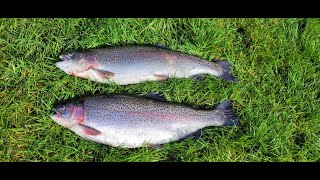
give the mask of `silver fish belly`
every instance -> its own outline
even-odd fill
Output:
[[[77,125],[73,125],[70,129],[83,138],[103,144],[110,145],[115,147],[134,148],[145,146],[153,146],[179,140],[189,136],[191,134],[205,127],[214,126],[231,126],[235,125],[239,126],[239,120],[232,112],[232,104],[228,101],[222,103],[212,110],[196,110],[186,106],[176,105],[140,97],[136,97],[119,95],[114,95],[110,96],[100,96],[85,98],[81,106],[84,112],[84,117]]]
[[[210,74],[232,82],[236,79],[230,74],[231,65],[226,61],[219,60],[214,63],[200,58],[175,51],[169,49],[152,46],[125,46],[123,47],[112,47],[101,49],[97,49],[82,53],[73,53],[73,55],[60,55],[63,61],[56,63],[57,66],[69,74],[80,77],[103,83],[113,82],[121,85],[130,84],[134,84],[146,81],[159,81],[174,77],[179,78],[187,78],[199,75]],[[73,66],[76,70],[72,70]]]

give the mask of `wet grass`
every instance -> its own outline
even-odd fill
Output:
[[[320,19],[314,19],[42,19],[0,19],[0,161],[150,161],[198,161],[202,162],[223,161],[306,161],[319,162],[320,158],[320,38]],[[233,100],[235,113],[241,120],[242,128],[206,128],[202,137],[198,140],[185,140],[166,144],[160,149],[145,148],[125,149],[110,147],[85,140],[52,121],[49,116],[55,103],[85,95],[114,93],[137,94],[145,94],[151,92],[160,92],[171,102],[182,103],[210,108],[227,99]],[[215,77],[209,76],[199,83],[189,79],[172,79],[161,82],[146,82],[141,84],[124,86],[102,84],[70,76],[53,66],[61,52],[100,47],[107,45],[115,46],[124,44],[162,44],[172,49],[199,56],[209,60],[215,58],[226,59],[233,65],[232,72],[239,80],[233,84]]]

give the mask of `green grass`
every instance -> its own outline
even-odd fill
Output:
[[[0,161],[192,161],[209,162],[218,161],[305,161],[320,162],[320,154],[320,23],[320,19],[0,19]],[[160,149],[145,148],[131,149],[116,148],[84,140],[69,130],[60,126],[50,119],[53,104],[69,99],[87,95],[116,93],[135,94],[145,94],[151,92],[160,92],[171,102],[195,105],[210,108],[227,99],[233,100],[235,113],[241,120],[242,128],[206,128],[202,137],[198,140],[189,139],[166,144]],[[124,44],[162,44],[172,49],[199,56],[209,60],[217,57],[228,60],[233,66],[232,72],[239,80],[233,84],[212,76],[206,76],[205,80],[198,82],[188,79],[172,79],[161,82],[147,82],[140,84],[123,86],[102,84],[70,76],[55,67],[59,54],[66,51],[80,50],[108,45],[116,46]]]

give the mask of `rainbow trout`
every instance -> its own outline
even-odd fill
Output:
[[[202,128],[213,126],[240,126],[239,119],[233,114],[231,101],[225,101],[212,110],[199,110],[185,106],[172,104],[166,101],[158,100],[153,97],[140,97],[120,95],[110,95],[106,96],[97,96],[85,98],[62,105],[55,106],[54,111],[57,112],[50,117],[59,124],[69,129],[85,139],[104,144],[116,147],[131,148],[146,146],[156,147],[162,144],[167,143],[194,136],[199,136]]]
[[[230,73],[231,66],[227,61],[219,60],[212,62],[207,61],[194,56],[189,55],[162,47],[154,46],[121,46],[119,47],[111,47],[100,49],[95,49],[84,52],[74,52],[60,55],[59,58],[63,61],[60,61],[55,64],[58,68],[71,75],[92,80],[97,82],[106,83],[113,82],[120,85],[135,84],[147,81],[159,81],[174,77],[179,78],[190,78],[188,77],[200,78],[205,74],[210,74],[229,81],[234,81],[235,79]]]

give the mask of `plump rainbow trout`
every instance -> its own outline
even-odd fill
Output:
[[[225,101],[212,110],[201,110],[181,105],[176,105],[152,96],[142,97],[119,95],[109,95],[107,96],[102,96],[88,97],[61,105],[55,106],[54,110],[57,114],[50,115],[52,119],[59,124],[71,130],[80,136],[88,140],[116,147],[131,148],[144,147],[148,146],[157,147],[165,143],[171,142],[190,137],[199,137],[202,128],[213,126],[240,126],[239,119],[233,114],[231,101]]]
[[[122,46],[118,47],[111,47],[100,49],[95,49],[84,52],[74,52],[60,55],[59,57],[62,61],[57,62],[56,66],[68,74],[79,77],[84,78],[103,83],[113,82],[120,85],[135,84],[147,81],[159,81],[174,77],[179,78],[187,78],[192,77],[199,79],[205,74],[210,74],[229,81],[234,81],[235,79],[230,73],[231,66],[227,61],[221,60],[216,60],[215,62],[211,62],[189,55],[162,47],[154,46]]]

